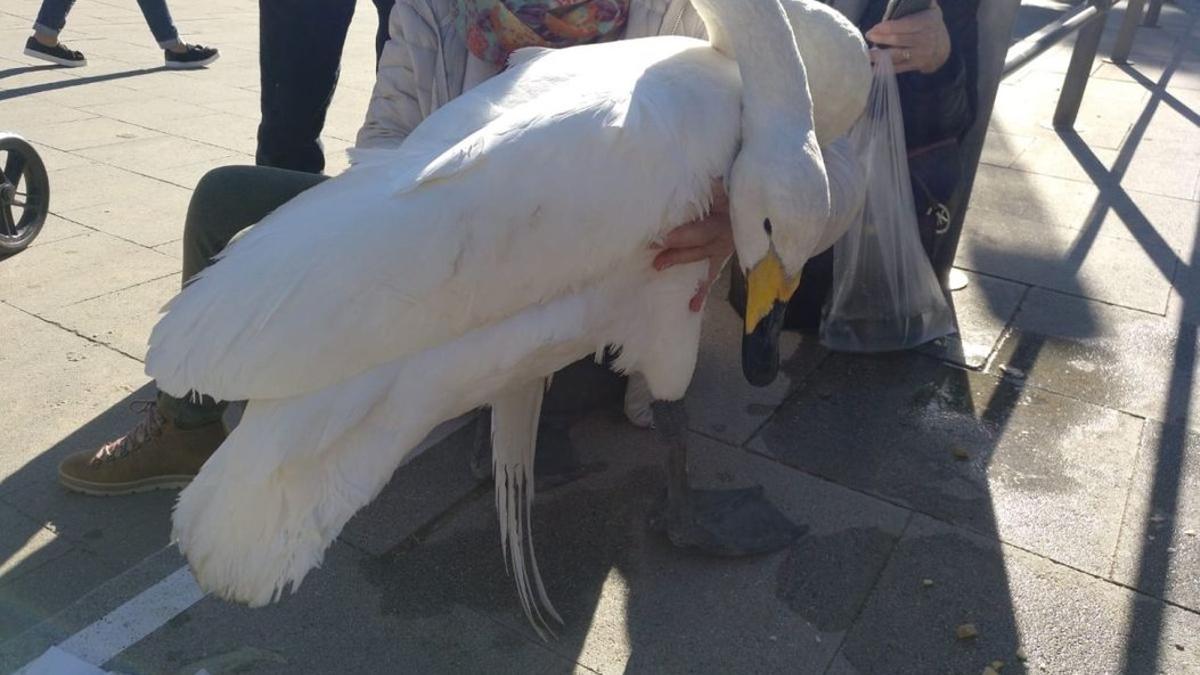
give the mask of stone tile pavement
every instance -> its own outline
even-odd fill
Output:
[[[663,449],[652,434],[625,426],[616,410],[591,415],[572,430],[584,455],[607,468],[573,485],[540,495],[535,515],[542,571],[566,624],[546,643],[527,627],[497,550],[490,491],[465,471],[472,429],[460,428],[400,472],[380,498],[351,522],[301,592],[270,608],[249,611],[207,597],[101,665],[122,673],[327,672],[680,672],[979,673],[1003,660],[1003,672],[1200,673],[1200,397],[1197,326],[1200,316],[1200,4],[1166,4],[1159,29],[1140,29],[1132,67],[1097,60],[1075,132],[1059,132],[1048,126],[1070,46],[1057,47],[1006,80],[1001,89],[957,262],[972,282],[954,297],[963,334],[915,353],[868,358],[834,354],[792,337],[783,377],[771,388],[752,390],[726,355],[737,348],[737,322],[721,302],[711,308],[699,369],[689,397],[697,479],[715,485],[760,483],[808,533],[786,552],[754,560],[706,560],[679,553],[645,530],[644,521],[658,490]],[[90,67],[65,72],[19,55],[37,1],[9,0],[0,10],[0,126],[31,138],[51,170],[54,213],[34,247],[0,262],[0,547],[0,673],[15,669],[159,583],[183,563],[168,545],[171,493],[102,500],[67,494],[54,483],[54,464],[67,453],[105,441],[131,424],[130,402],[152,395],[139,360],[157,308],[177,290],[182,217],[194,184],[209,167],[252,162],[257,109],[256,12],[252,2],[176,0],[171,9],[187,38],[220,46],[224,58],[205,72],[166,72],[133,2],[90,0],[76,6],[64,38],[89,55]],[[364,1],[355,19],[327,132],[331,173],[341,169],[372,84],[373,8]],[[1064,9],[1046,1],[1024,5],[1017,33],[1028,34]],[[957,626],[974,624],[977,638],[956,640]],[[1117,11],[1101,49],[1108,51],[1121,13]]]

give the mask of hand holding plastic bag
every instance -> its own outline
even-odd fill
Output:
[[[956,331],[954,317],[920,241],[908,169],[903,120],[894,68],[889,54],[885,50],[876,61],[867,109],[850,134],[851,143],[866,171],[866,196],[861,216],[852,222],[846,234],[834,245],[833,282],[831,295],[821,327],[821,343],[833,350],[859,352],[875,352],[908,349]]]

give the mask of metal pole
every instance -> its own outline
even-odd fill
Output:
[[[1101,9],[1091,3],[1085,3],[1069,11],[1057,20],[1045,26],[1008,49],[1004,60],[1003,75],[1007,76],[1060,42],[1067,36],[1099,17]]]
[[[1142,18],[1145,0],[1128,0],[1120,30],[1111,53],[1111,61],[1118,64],[1127,64],[1129,55],[1133,44],[1137,28]]]
[[[1158,20],[1160,15],[1163,0],[1150,0],[1149,8],[1146,13],[1143,25],[1147,27],[1157,27]]]
[[[1110,4],[1109,0],[1096,0],[1095,5],[1099,13],[1079,31],[1053,119],[1054,127],[1062,129],[1072,129],[1076,119],[1104,29]]]

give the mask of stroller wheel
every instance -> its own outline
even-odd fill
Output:
[[[43,162],[31,145],[19,136],[0,133],[0,256],[12,255],[26,248],[39,233],[48,214],[49,198],[49,187],[47,174]]]

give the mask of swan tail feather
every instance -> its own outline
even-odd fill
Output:
[[[545,385],[541,379],[508,390],[493,402],[492,423],[493,466],[497,515],[499,521],[501,546],[507,568],[513,575],[521,605],[528,620],[540,637],[546,639],[555,635],[547,616],[561,624],[563,620],[553,606],[546,591],[537,562],[532,535],[532,507],[535,491],[535,484],[533,467],[538,423]]]

